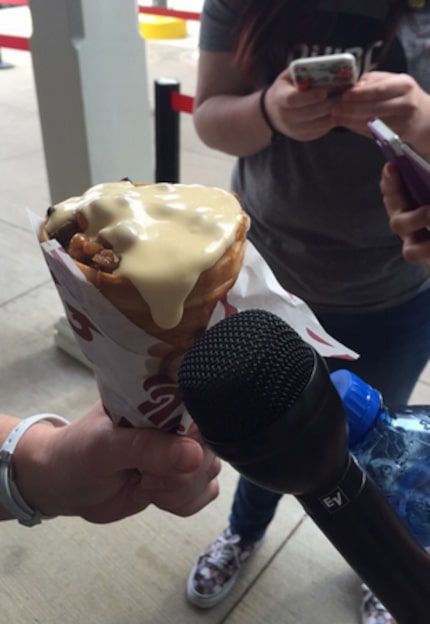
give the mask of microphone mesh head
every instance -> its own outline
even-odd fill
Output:
[[[273,314],[260,310],[249,310],[236,314],[216,324],[202,335],[184,357],[179,373],[178,381],[184,402],[190,414],[199,427],[203,437],[214,442],[232,442],[241,440],[265,428],[287,412],[296,402],[306,387],[314,368],[316,355],[311,347],[288,325],[281,319]]]

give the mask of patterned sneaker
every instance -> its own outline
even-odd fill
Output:
[[[371,591],[365,584],[362,584],[363,596],[363,601],[361,609],[362,620],[362,624],[397,624],[394,619]]]
[[[239,535],[233,535],[230,528],[227,528],[199,557],[191,571],[187,583],[187,597],[190,602],[201,609],[211,608],[217,604],[232,590],[242,566],[254,553],[260,542],[254,542],[242,543]]]

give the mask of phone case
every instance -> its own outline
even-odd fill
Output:
[[[354,85],[357,80],[357,71],[355,57],[349,53],[341,53],[343,54],[326,55],[293,60],[290,66],[293,79],[297,87],[302,91],[314,88],[321,88],[328,89],[331,94],[336,94],[341,93]]]
[[[430,203],[430,165],[409,146],[400,139],[400,137],[378,118],[374,118],[368,124],[368,126],[385,157],[388,161],[394,163],[399,170],[402,180],[415,207]]]

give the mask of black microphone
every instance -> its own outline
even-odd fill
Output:
[[[208,329],[185,355],[177,378],[185,406],[196,423],[206,444],[220,457],[226,460],[250,481],[275,492],[294,494],[309,515],[350,565],[379,598],[399,624],[428,624],[430,616],[430,559],[373,483],[349,453],[347,445],[347,427],[343,404],[331,380],[324,360],[284,321],[271,313],[259,310],[247,310],[233,315]]]

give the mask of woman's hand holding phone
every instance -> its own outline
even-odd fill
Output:
[[[383,200],[388,216],[391,230],[403,240],[402,253],[406,261],[413,263],[421,263],[430,267],[430,204],[416,208],[405,187],[399,170],[391,163],[387,163],[383,169],[380,184]]]
[[[396,165],[402,179],[405,189],[408,193],[410,199],[411,207],[417,207],[424,204],[430,204],[430,164],[417,153],[394,132],[388,125],[378,118],[374,118],[367,123],[368,127],[385,157],[388,161]]]
[[[312,89],[301,92],[294,83],[290,67],[281,72],[267,91],[265,102],[267,112],[273,124],[280,133],[298,141],[309,141],[317,139],[325,135],[334,127],[332,117],[332,104],[326,89]]]
[[[354,55],[347,53],[296,59],[279,75],[266,94],[265,102],[268,114],[274,126],[282,133],[289,137],[299,141],[310,141],[320,138],[325,135],[336,126],[332,113],[333,107],[334,95],[338,95],[353,86],[357,79],[357,71]]]
[[[430,153],[430,95],[423,91],[413,78],[406,74],[397,74],[388,72],[372,71],[365,74],[357,81],[357,72],[353,55],[347,54],[340,54],[300,59],[296,59],[277,78],[267,93],[266,102],[270,117],[278,130],[289,137],[301,141],[309,141],[322,137],[335,127],[343,127],[353,132],[369,137],[368,120],[376,116],[383,118],[406,140],[422,153]]]
[[[402,252],[404,257],[408,262],[430,264],[430,165],[407,144],[388,126],[377,117],[368,122],[368,126],[375,140],[388,162],[383,169],[380,185],[384,203],[389,219],[390,227],[403,241]]]
[[[356,133],[369,136],[367,121],[376,116],[381,118],[395,130],[404,140],[413,145],[415,149],[423,153],[430,153],[430,96],[425,92],[421,88],[410,75],[376,71],[372,71],[363,75],[354,87],[335,99],[333,106],[333,115],[336,125],[342,126]]]

